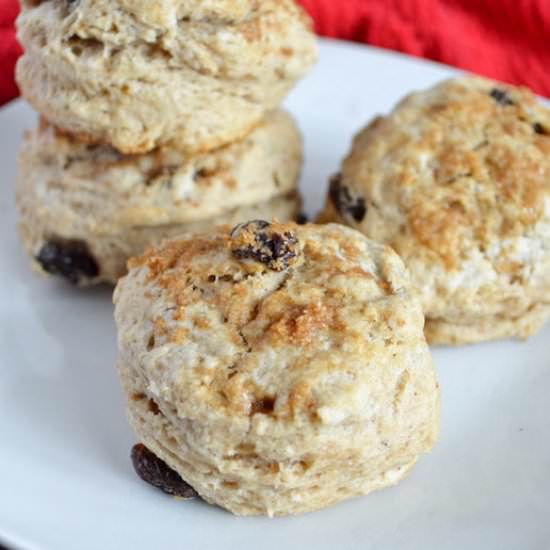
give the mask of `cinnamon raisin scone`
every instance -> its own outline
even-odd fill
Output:
[[[17,79],[23,96],[49,121],[86,142],[110,144],[124,153],[143,153],[165,144],[190,152],[205,151],[242,138],[257,125],[265,114],[279,104],[296,81],[302,77],[316,59],[316,44],[309,19],[293,0],[241,0],[237,1],[159,0],[152,1],[108,0],[22,0],[22,10],[17,22],[18,38],[26,51],[17,64]]]
[[[361,231],[370,238],[391,245],[403,258],[411,273],[413,284],[419,289],[426,316],[426,334],[430,342],[458,344],[508,337],[525,338],[536,332],[550,316],[550,112],[527,90],[473,77],[464,77],[444,82],[429,90],[407,96],[389,116],[377,118],[356,136],[350,154],[343,162],[341,174],[332,179],[322,220],[342,222]]]
[[[87,250],[98,266],[97,276],[77,277],[82,285],[103,281],[115,282],[124,271],[125,262],[132,255],[140,254],[146,246],[185,230],[195,230],[222,223],[233,223],[256,216],[286,220],[293,219],[298,213],[300,202],[296,193],[302,162],[302,145],[299,133],[289,115],[279,110],[267,116],[260,126],[243,140],[201,155],[188,155],[168,147],[162,147],[143,155],[123,155],[112,147],[86,145],[65,135],[46,123],[27,135],[20,150],[17,195],[21,232],[27,252],[50,273],[41,251],[45,247],[48,259],[55,249]]]
[[[423,332],[424,319],[420,303],[411,291],[409,277],[401,260],[390,248],[370,241],[357,232],[339,225],[320,226],[272,223],[257,220],[205,234],[191,235],[165,243],[130,261],[130,273],[119,281],[114,296],[119,348],[119,371],[127,400],[129,419],[139,440],[209,503],[217,504],[239,515],[284,515],[311,511],[394,484],[405,476],[421,454],[431,450],[438,432],[439,393],[432,362]]]

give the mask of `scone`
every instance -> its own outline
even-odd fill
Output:
[[[19,39],[25,50],[17,65],[17,79],[23,96],[53,124],[90,143],[110,144],[125,154],[143,153],[165,144],[190,152],[202,152],[242,138],[257,125],[265,114],[276,107],[299,78],[305,74],[316,58],[316,44],[309,19],[293,0],[215,0],[204,2],[196,0],[80,0],[76,1],[60,0],[40,1],[22,0],[22,11],[17,22]]]
[[[371,242],[358,232],[338,225],[323,226],[270,223],[257,220],[208,234],[191,235],[167,243],[130,262],[130,271],[117,285],[114,298],[119,347],[119,371],[127,400],[129,419],[140,441],[186,481],[203,499],[240,515],[284,515],[311,511],[397,483],[407,474],[419,456],[432,448],[438,432],[439,393],[431,358],[423,332],[424,317],[418,300],[410,290],[409,276],[400,258],[388,247]]]
[[[186,230],[202,230],[210,225],[234,223],[256,216],[292,220],[300,210],[300,201],[296,192],[302,163],[302,145],[299,133],[291,118],[285,112],[279,111],[270,115],[244,140],[201,155],[187,155],[165,146],[145,155],[124,156],[109,146],[88,146],[69,137],[44,123],[35,131],[27,135],[20,151],[17,196],[21,233],[26,250],[35,260],[36,266],[51,273],[63,274],[62,264],[72,263],[71,256],[85,254],[87,268],[74,272],[68,267],[69,279],[82,285],[105,281],[114,282],[124,273],[127,258],[142,253],[145,247]],[[54,252],[59,258],[51,259]]]
[[[348,224],[373,239],[390,245],[401,255],[411,272],[413,284],[419,289],[426,317],[426,335],[432,343],[462,344],[507,337],[525,338],[536,332],[550,316],[550,113],[529,91],[478,78],[465,77],[444,82],[427,91],[410,95],[401,102],[389,116],[377,118],[355,138],[351,152],[343,163],[341,174],[332,179],[322,220]]]

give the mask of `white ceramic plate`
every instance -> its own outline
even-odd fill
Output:
[[[550,548],[550,325],[527,343],[504,342],[453,349],[436,349],[435,357],[442,389],[443,412],[440,441],[433,453],[421,459],[410,477],[398,486],[315,513],[287,519],[240,519],[199,501],[179,502],[142,483],[132,472],[128,454],[135,438],[126,424],[123,403],[115,370],[115,334],[109,290],[78,291],[56,281],[37,278],[31,273],[16,236],[13,200],[16,151],[22,132],[36,121],[29,108],[20,102],[0,111],[0,233],[2,240],[0,274],[0,540],[26,550],[147,550],[168,548],[261,550],[328,549],[544,550]],[[364,47],[324,41],[319,65],[292,95],[287,105],[298,119],[307,140],[307,163],[302,184],[310,215],[320,207],[328,176],[336,170],[354,132],[376,113],[388,111],[399,96],[453,74],[448,68]]]

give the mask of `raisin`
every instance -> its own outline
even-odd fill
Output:
[[[366,217],[367,209],[365,199],[361,197],[354,198],[347,187],[342,184],[342,178],[340,174],[336,174],[330,181],[329,196],[336,209],[342,214],[351,216],[356,222],[360,223]]]
[[[537,122],[533,124],[533,129],[535,133],[542,135],[550,135],[550,131],[540,123],[538,122]]]
[[[515,102],[513,101],[505,90],[495,88],[491,90],[490,95],[497,103],[504,106],[515,105]]]
[[[46,242],[35,257],[45,271],[53,275],[56,275],[64,278],[73,284],[78,284],[81,280],[86,278],[91,279],[97,277],[99,273],[99,269],[95,260],[88,250],[88,246],[84,242],[77,240],[65,240],[57,239]]]
[[[255,220],[236,226],[231,233],[232,243],[231,247],[233,255],[239,259],[251,259],[264,264],[274,271],[284,271],[298,255],[299,245],[298,240],[294,234],[289,231],[278,231],[278,224],[271,224],[262,220]]]
[[[301,212],[296,218],[296,223],[299,225],[306,225],[308,222],[308,217],[305,213]]]
[[[264,414],[269,414],[273,413],[276,399],[274,397],[266,396],[253,401],[251,405],[250,414],[251,416],[259,413]]]
[[[160,459],[146,447],[142,444],[135,444],[131,452],[131,457],[134,468],[139,477],[144,481],[158,488],[167,494],[186,499],[194,498],[198,496],[197,492],[182,479],[179,474],[167,466],[165,462]]]

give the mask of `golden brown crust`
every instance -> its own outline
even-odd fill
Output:
[[[529,91],[477,78],[460,78],[445,82],[428,91],[407,96],[388,117],[378,117],[355,138],[352,150],[343,163],[341,175],[333,181],[322,220],[340,221],[358,229],[371,238],[389,244],[403,257],[421,291],[427,317],[447,320],[450,324],[475,323],[480,316],[497,314],[512,317],[540,300],[550,286],[547,267],[550,263],[549,245],[550,201],[550,113]]]
[[[395,205],[402,214],[406,236],[398,235],[390,244],[407,256],[419,245],[428,249],[450,268],[457,266],[473,239],[485,247],[495,236],[502,239],[522,234],[544,216],[544,199],[550,195],[550,113],[537,102],[533,94],[527,89],[501,86],[514,103],[503,105],[493,99],[490,94],[497,84],[476,79],[451,81],[423,100],[414,95],[403,101],[391,117],[380,119],[356,138],[354,150],[344,163],[344,180],[349,173],[349,184],[352,189],[358,173],[367,176],[358,185],[357,193],[368,191],[378,178],[392,178],[391,185],[398,201]],[[379,169],[366,174],[366,166],[389,155],[394,165],[390,173],[381,173]],[[533,130],[536,123],[545,129],[543,134]]]

